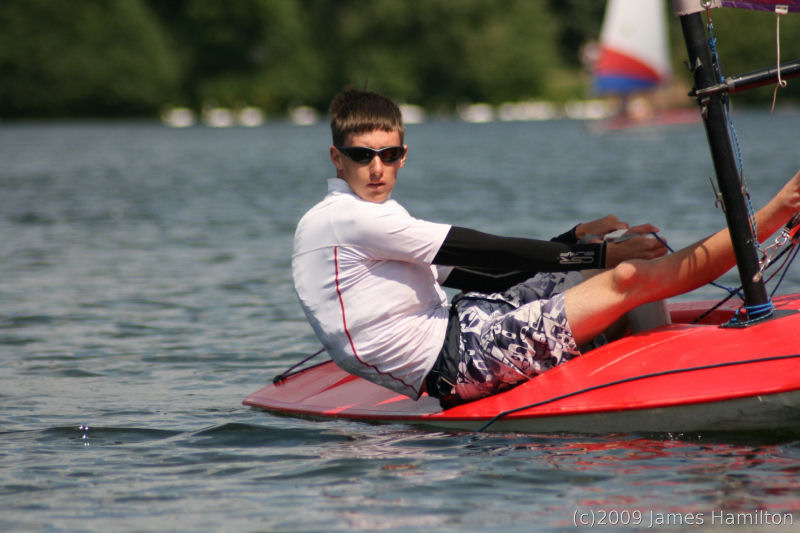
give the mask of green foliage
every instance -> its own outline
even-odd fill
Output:
[[[561,60],[573,67],[580,67],[581,48],[589,41],[598,41],[606,5],[604,1],[590,0],[549,0],[548,5],[557,20],[555,29],[558,47],[561,53]]]
[[[155,114],[166,103],[199,107],[212,103],[229,107],[257,105],[271,115],[282,114],[291,106],[306,104],[324,110],[332,94],[348,84],[382,91],[396,99],[450,112],[460,102],[502,102],[534,98],[565,99],[585,95],[587,78],[580,62],[580,50],[588,41],[597,39],[605,4],[597,0],[60,0],[2,0],[0,8],[0,117],[115,115]],[[731,10],[713,11],[726,70],[737,74],[770,64],[775,59],[774,15]],[[800,16],[783,17],[781,41],[784,61],[800,57]],[[669,18],[676,75],[690,78],[680,64],[685,56],[678,20]],[[800,98],[794,82],[780,96]]]
[[[741,75],[761,68],[775,65],[777,61],[776,36],[776,15],[772,13],[758,12],[734,9],[716,11],[712,13],[712,20],[717,41],[717,47],[722,58],[722,67],[723,75]],[[793,14],[780,17],[780,40],[781,62],[800,59],[800,16]],[[774,85],[735,95],[735,102],[743,102],[769,106],[771,102]],[[779,102],[800,98],[800,79],[788,80],[788,87],[779,91]]]
[[[165,36],[152,12],[139,0],[84,0],[80,1],[30,0],[5,0],[0,6],[0,116],[55,116],[136,114],[151,111],[169,97],[178,80],[175,62]]]
[[[548,69],[557,64],[552,22],[542,0],[505,0],[500,8],[483,0],[461,0],[457,3],[447,0],[374,0],[368,3],[349,1],[336,2],[337,9],[331,12],[332,23],[326,29],[336,50],[331,58],[338,87],[347,83],[384,91],[401,100],[424,103],[430,107],[449,107],[461,100],[494,102],[529,97],[540,93]]]
[[[238,0],[234,2],[223,0],[186,0],[177,17],[169,22],[186,45],[187,90],[189,99],[195,106],[210,101],[227,106],[234,106],[244,103],[255,104],[274,114],[295,100],[303,101],[319,99],[318,88],[322,80],[322,57],[314,47],[310,46],[310,28],[302,11],[302,4],[293,0]]]

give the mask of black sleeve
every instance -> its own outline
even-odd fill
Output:
[[[576,244],[578,241],[575,231],[576,231],[578,224],[568,231],[549,240],[552,242],[558,242],[566,244]]]
[[[602,268],[605,264],[605,244],[569,244],[528,239],[496,236],[461,227],[452,226],[433,262],[437,264],[455,267],[443,285],[465,291],[474,290],[497,293],[531,277],[538,272],[550,272]],[[569,232],[574,234],[574,229]]]
[[[514,237],[502,237],[460,227],[452,226],[432,263],[440,265],[484,269],[494,272],[527,271],[541,272],[546,271],[551,272],[603,268],[605,264],[605,243],[573,244]]]
[[[472,291],[477,291],[489,293],[498,292],[503,292],[514,285],[522,282],[532,277],[536,272],[532,271],[494,272],[487,270],[470,269],[455,267],[448,276],[443,285],[450,288],[458,289],[465,292]]]

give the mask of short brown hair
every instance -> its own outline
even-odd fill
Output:
[[[333,98],[329,110],[331,118],[331,129],[334,146],[343,146],[349,134],[358,134],[378,130],[399,132],[402,144],[404,136],[404,127],[399,107],[389,98],[371,91],[361,90],[348,86]]]

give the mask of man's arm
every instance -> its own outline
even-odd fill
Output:
[[[434,259],[434,264],[455,267],[445,282],[444,286],[466,290],[499,291],[525,280],[538,272],[547,271],[551,272],[601,268],[605,266],[606,243],[577,244],[511,237],[502,237],[453,225]]]
[[[455,266],[443,285],[464,290],[478,290],[486,292],[498,292],[529,278],[538,272],[549,272],[613,267],[626,259],[651,259],[665,254],[667,250],[659,240],[642,236],[618,240],[604,241],[603,237],[613,230],[627,229],[629,233],[643,235],[658,232],[658,228],[650,224],[644,224],[630,228],[627,223],[619,221],[614,215],[608,215],[599,219],[577,225],[570,230],[554,238],[549,242],[531,239],[502,237],[455,226],[451,228],[434,260],[435,264]]]

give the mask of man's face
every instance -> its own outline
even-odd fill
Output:
[[[406,152],[398,161],[387,163],[383,162],[380,157],[376,155],[367,163],[357,163],[333,146],[330,149],[330,157],[337,170],[337,176],[345,180],[353,191],[363,200],[376,203],[381,203],[387,199],[395,185],[399,169],[403,167],[406,159]],[[343,147],[365,147],[379,150],[383,148],[401,145],[400,133],[396,131],[373,130],[369,133],[348,135]]]

